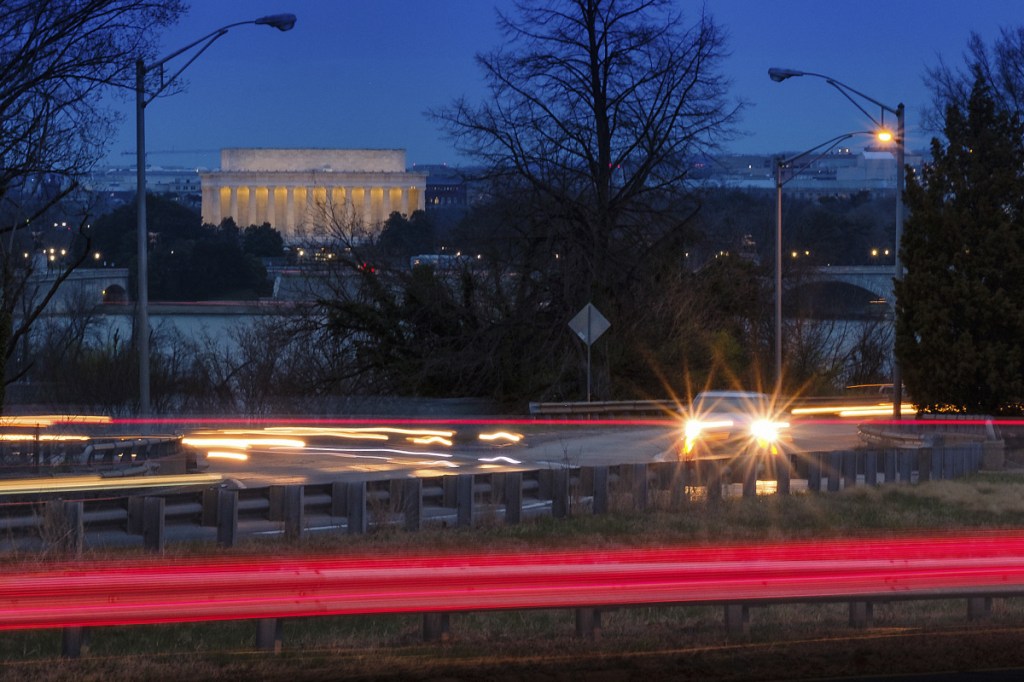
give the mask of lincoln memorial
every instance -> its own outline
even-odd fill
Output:
[[[231,217],[239,227],[268,223],[280,232],[286,241],[317,235],[332,225],[361,224],[366,230],[379,226],[395,211],[407,216],[414,211],[423,209],[426,174],[405,171],[405,150],[282,149],[233,148],[221,150],[221,166],[219,171],[200,173],[202,189],[202,218],[204,223],[218,225],[224,218]]]

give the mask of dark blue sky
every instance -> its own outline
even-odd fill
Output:
[[[187,91],[155,101],[147,109],[147,146],[152,164],[217,166],[221,147],[405,148],[409,163],[463,163],[424,112],[463,94],[476,98],[484,94],[474,55],[498,45],[494,6],[510,7],[509,0],[195,0],[191,12],[163,37],[161,57],[226,24],[286,11],[299,16],[294,30],[285,33],[263,26],[239,26],[222,38],[186,70]],[[942,57],[959,65],[971,29],[992,40],[1001,28],[1024,26],[1024,12],[1019,0],[857,0],[708,0],[703,6],[727,32],[730,55],[721,68],[733,81],[731,96],[749,103],[740,125],[745,134],[730,145],[732,151],[768,153],[803,151],[837,135],[867,127],[869,123],[856,108],[820,79],[802,78],[774,84],[767,76],[768,67],[779,66],[826,74],[890,106],[906,104],[909,147],[924,149],[931,134],[920,129],[922,109],[930,98],[921,76]],[[131,165],[134,146],[134,106],[130,101],[115,105],[125,116],[120,134],[111,142],[110,164]],[[690,18],[700,11],[701,2],[677,0],[678,7]]]

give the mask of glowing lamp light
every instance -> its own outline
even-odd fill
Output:
[[[686,439],[690,440],[698,438],[703,428],[703,426],[701,422],[697,420],[688,420],[684,427],[684,434]]]
[[[877,134],[877,139],[882,142],[888,142],[893,141],[894,137],[891,131],[885,130],[880,130]]]
[[[775,442],[779,439],[781,430],[789,427],[788,423],[769,420],[757,420],[752,423],[750,428],[752,437],[760,443],[770,444]]]

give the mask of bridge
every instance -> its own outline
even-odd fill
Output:
[[[838,318],[876,317],[880,314],[887,317],[892,314],[895,298],[893,283],[893,265],[879,266],[827,266],[803,269],[789,274],[784,282],[783,296],[786,307],[786,315]]]
[[[890,303],[895,300],[893,281],[894,268],[891,264],[882,266],[824,266],[812,269],[812,279],[818,282],[833,282],[851,285],[870,292],[877,298]]]

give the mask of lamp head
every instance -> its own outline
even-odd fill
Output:
[[[292,14],[276,14],[262,17],[255,20],[254,23],[260,25],[268,25],[283,31],[287,31],[292,29],[296,22],[296,15]]]
[[[801,76],[805,74],[805,72],[791,69],[773,67],[768,70],[769,77],[776,82],[781,82],[789,78]]]

